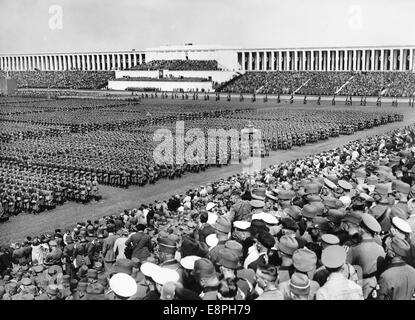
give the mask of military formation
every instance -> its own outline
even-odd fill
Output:
[[[124,188],[134,185],[143,186],[165,178],[172,179],[180,178],[187,172],[196,173],[207,169],[242,161],[256,152],[262,157],[269,156],[271,151],[285,150],[344,134],[352,134],[356,131],[403,119],[401,114],[388,112],[347,111],[343,110],[293,109],[286,108],[258,110],[249,106],[238,107],[228,104],[173,105],[170,109],[158,104],[137,108],[139,102],[113,101],[109,100],[27,99],[19,98],[14,101],[7,100],[1,115],[2,125],[0,131],[0,162],[2,171],[1,180],[1,222],[22,212],[38,213],[69,201],[86,202],[100,199],[98,184]],[[167,146],[177,162],[158,161],[153,152],[157,145],[153,138],[157,129],[170,129],[175,140],[177,138],[176,127],[177,121],[184,121],[186,130],[198,127],[207,136],[210,129],[236,129],[239,133],[246,129],[260,130],[259,151],[255,149],[252,141],[246,146],[239,135],[239,149],[231,149],[231,139],[227,140],[227,153],[209,150],[209,142],[201,145],[204,154],[180,161],[176,160],[176,150],[173,144]],[[186,141],[185,148],[200,142]]]
[[[168,199],[137,207],[93,221],[78,222],[75,227],[35,236],[2,247],[0,264],[0,298],[6,300],[415,300],[415,181],[412,175],[415,169],[415,125],[383,134],[354,141],[336,149],[275,165],[252,174],[242,173],[175,195]]]

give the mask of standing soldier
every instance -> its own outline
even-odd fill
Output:
[[[363,293],[365,299],[370,298],[368,299],[376,298],[376,292],[377,282],[376,278],[378,265],[384,260],[385,254],[384,250],[380,244],[376,242],[375,236],[381,232],[381,226],[374,217],[367,213],[362,215],[362,220],[360,227],[362,231],[362,241],[356,245],[349,248],[347,256],[347,262],[353,265],[358,265],[362,268],[363,274]]]
[[[307,95],[304,96],[303,104],[307,104]]]
[[[293,104],[294,100],[294,94],[292,91],[291,96],[289,102],[291,104]]]
[[[380,300],[415,300],[415,269],[406,263],[405,260],[408,256],[410,251],[410,246],[407,241],[394,236],[390,244],[386,249],[388,258],[390,258],[390,262],[386,270],[380,275],[379,282],[379,288],[377,291],[377,298]]]
[[[280,98],[280,93],[278,90],[277,101],[278,105],[281,101]]]
[[[321,93],[318,97],[317,101],[317,105],[321,105]]]
[[[381,107],[382,102],[381,101],[381,96],[379,95],[377,99],[376,106]]]
[[[332,102],[333,107],[335,105],[336,105],[335,95],[333,95]],[[346,106],[347,104],[347,99],[346,101]]]

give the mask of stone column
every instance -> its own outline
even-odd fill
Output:
[[[400,71],[404,71],[404,53],[403,49],[400,49],[399,52],[399,69]]]
[[[361,70],[364,71],[366,71],[367,70],[366,65],[366,50],[363,49],[362,52],[362,66]]]
[[[138,62],[137,61],[137,54],[134,53],[133,57],[134,61],[133,59],[134,63],[134,67],[137,66]],[[244,59],[244,52],[242,52],[242,59],[241,61],[245,60]],[[244,68],[243,66],[242,69]]]
[[[91,71],[96,71],[95,56],[93,53],[90,57],[91,61],[90,59],[91,67]]]
[[[124,71],[126,68],[127,70],[127,66],[126,55],[125,54],[121,55],[123,56],[123,63],[122,63]]]
[[[96,56],[96,69],[97,71],[101,71],[102,69],[102,65],[101,56],[102,55],[98,54]]]
[[[294,63],[293,70],[296,71],[297,71],[298,67],[297,69],[298,59],[298,51],[296,50],[293,51],[294,59]]]
[[[91,55],[87,54],[89,55],[86,55],[86,70],[90,71],[91,69]]]
[[[380,71],[384,71],[384,49],[379,50],[381,51],[380,56],[381,62],[380,67]]]
[[[410,48],[409,51],[409,71],[413,71],[413,59],[414,55],[413,53],[414,49]]]
[[[322,50],[318,50],[318,71],[322,71]]]
[[[121,55],[119,54],[117,54],[117,69],[120,70],[121,70]]]
[[[271,51],[270,63],[270,67],[271,71],[275,71],[275,52],[273,51]]]
[[[399,70],[398,67],[399,67],[398,62],[398,50],[396,50],[392,49],[393,57],[393,69],[391,70]]]
[[[353,71],[356,71],[357,65],[357,50],[354,50],[352,51],[353,53],[352,59],[353,63]]]
[[[278,51],[278,71],[281,71],[282,69],[282,51]]]
[[[41,65],[41,69],[42,71],[46,70],[45,65],[45,56],[40,56]]]
[[[248,52],[248,71],[251,71],[252,69],[252,52]]]
[[[81,56],[80,54],[81,66],[80,70],[85,71],[85,55],[82,54]]]
[[[310,56],[309,65],[309,69],[310,71],[314,71],[315,70],[314,66],[315,60],[315,52],[316,51],[312,50],[309,52]]]
[[[116,69],[116,58],[115,54],[113,54],[111,55],[112,59],[112,69]]]

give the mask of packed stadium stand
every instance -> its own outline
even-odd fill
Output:
[[[242,76],[222,87],[221,91],[225,92],[246,93],[253,93],[251,92],[272,94],[279,93],[292,93],[322,95],[334,95],[332,94],[359,96],[401,96],[406,97],[414,95],[415,89],[415,75],[411,72],[336,72],[322,71],[318,72],[290,71],[276,71],[272,72],[248,72]]]
[[[160,69],[169,70],[183,70],[204,71],[219,70],[218,62],[214,60],[180,60],[154,60],[143,64],[137,65],[130,70],[162,70]]]
[[[17,71],[13,72],[10,72],[10,76],[17,79],[18,86],[21,88],[44,88],[67,89],[101,89],[107,85],[108,80],[115,77],[115,73],[112,71]]]

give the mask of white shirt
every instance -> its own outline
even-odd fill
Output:
[[[363,292],[361,287],[354,282],[347,279],[343,273],[336,272],[329,275],[326,283],[317,291],[316,296],[316,300],[363,300]]]

